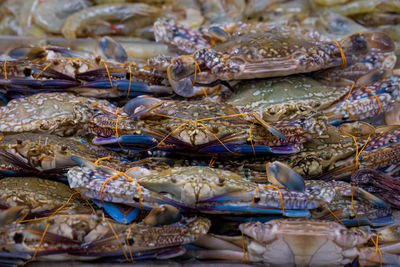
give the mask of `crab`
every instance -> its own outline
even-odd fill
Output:
[[[125,255],[125,261],[131,261],[127,254],[131,257],[135,257],[135,260],[143,258],[169,258],[183,254],[185,250],[181,246],[194,240],[207,233],[211,223],[207,218],[185,217],[169,224],[159,225],[148,225],[143,222],[131,225],[122,225],[98,215],[94,214],[72,214],[68,216],[54,214],[49,217],[41,218],[22,224],[5,225],[0,228],[3,238],[0,244],[1,249],[5,251],[2,257],[47,260],[62,260],[74,258],[84,260],[91,260],[106,257],[116,260]],[[124,239],[124,244],[120,246],[119,241]],[[150,218],[155,216],[149,213]]]
[[[11,134],[25,132],[37,132],[54,133],[63,136],[68,136],[78,132],[81,125],[90,121],[94,114],[96,114],[101,110],[105,110],[109,112],[115,112],[115,106],[106,101],[92,98],[78,97],[70,93],[41,93],[26,97],[15,99],[11,101],[5,106],[0,107],[0,133],[5,134]]]
[[[353,63],[366,54],[373,53],[391,54],[395,58],[394,53],[395,45],[389,36],[380,32],[368,32],[354,34],[343,40],[341,45],[335,41],[323,41],[307,38],[303,35],[299,35],[300,29],[287,29],[273,28],[263,31],[258,31],[257,27],[243,26],[234,29],[230,35],[222,29],[213,31],[221,42],[209,48],[208,38],[201,38],[201,33],[196,33],[172,21],[159,20],[154,24],[156,40],[171,44],[188,53],[194,53],[190,55],[186,55],[170,59],[170,64],[159,64],[157,59],[149,60],[149,65],[155,68],[167,65],[166,69],[171,86],[178,95],[189,96],[193,95],[193,85],[196,74],[199,68],[202,72],[202,83],[212,83],[216,81],[222,81],[285,76],[298,73],[305,73],[337,67],[345,68],[346,62]]]
[[[129,168],[130,164],[122,160],[126,159],[113,151],[105,149],[101,147],[92,145],[83,139],[72,137],[62,137],[54,135],[34,133],[29,132],[4,136],[0,142],[0,158],[8,163],[5,167],[0,168],[5,175],[30,173],[33,174],[50,174],[50,172],[57,173],[62,173],[64,169],[77,165],[77,163],[70,158],[73,156],[78,156],[95,162],[100,157],[112,157],[111,159],[103,160],[102,163],[104,165],[113,162],[113,166],[121,165],[121,168]]]
[[[200,246],[205,249],[190,250],[189,255],[201,259],[227,259],[254,263],[261,262],[268,265],[303,266],[341,266],[354,262],[376,265],[380,263],[397,265],[399,261],[398,249],[399,243],[398,237],[399,225],[393,225],[381,230],[370,230],[359,227],[349,229],[339,223],[308,219],[279,219],[266,222],[249,222],[241,224],[239,228],[244,236],[233,236],[211,235],[206,236],[208,242],[202,242]],[[382,254],[375,254],[379,241],[379,249]],[[279,253],[275,252],[279,247]]]
[[[336,193],[333,199],[322,208],[313,210],[311,212],[313,218],[329,220],[335,220],[339,219],[344,225],[349,226],[372,225],[370,226],[377,227],[392,224],[393,220],[391,216],[392,212],[389,205],[383,200],[359,187],[354,186],[342,181],[330,181],[329,184],[334,188]]]
[[[68,198],[72,196],[66,208],[70,212],[82,210],[81,211],[87,210],[87,206],[84,200],[73,190],[64,184],[60,182],[43,179],[35,177],[7,177],[0,180],[1,190],[0,189],[1,194],[0,203],[2,207],[9,207],[22,206],[28,209],[33,213],[47,211],[53,211],[67,202]]]
[[[87,197],[97,200],[123,204],[148,209],[160,204],[171,204],[184,211],[198,211],[207,213],[250,214],[272,214],[290,216],[309,216],[307,209],[313,209],[318,207],[323,203],[329,203],[336,193],[331,186],[323,182],[307,182],[305,186],[302,178],[283,164],[276,163],[271,168],[271,181],[276,185],[272,186],[260,185],[247,181],[238,175],[229,171],[209,168],[204,166],[177,167],[155,172],[143,167],[132,168],[125,173],[121,173],[100,167],[82,159],[75,159],[81,163],[82,167],[74,167],[69,170],[68,177],[70,187],[78,190]]]
[[[396,193],[400,188],[400,181],[388,174],[374,169],[368,168],[364,168],[359,170],[358,170],[351,176],[351,180],[353,184],[362,188],[378,196],[383,199],[387,202],[393,207],[398,209],[400,206],[400,196]]]
[[[396,167],[399,163],[399,157],[397,156],[400,150],[399,136],[400,130],[398,126],[394,125],[395,126],[389,126],[378,128],[373,136],[372,136],[370,141],[366,143],[365,147],[359,155],[355,155],[359,158],[352,157],[339,161],[335,165],[332,169],[324,173],[312,178],[318,179],[331,180],[350,176],[356,168],[365,168],[382,169]]]
[[[317,113],[304,117],[300,117],[290,120],[270,124],[266,123],[256,113],[241,113],[231,105],[204,100],[194,101],[164,101],[149,97],[139,97],[130,101],[125,105],[124,110],[129,116],[125,117],[109,114],[94,117],[91,125],[87,129],[99,137],[93,139],[93,144],[127,148],[131,147],[135,151],[142,151],[156,149],[171,151],[190,151],[204,153],[230,153],[234,154],[247,153],[271,153],[287,154],[299,152],[301,144],[313,137],[323,133],[327,123],[325,117]]]
[[[248,81],[243,81],[234,87],[235,93],[223,99],[244,112],[253,111],[260,113],[265,121],[270,122],[288,119],[315,111],[322,112],[327,115],[328,119],[331,123],[338,121],[345,121],[351,118],[348,109],[356,119],[363,119],[374,116],[380,112],[384,112],[391,109],[393,103],[397,100],[399,93],[398,83],[393,78],[383,78],[370,84],[362,85],[367,87],[379,97],[380,103],[364,88],[359,85],[352,88],[352,83],[348,81],[347,85],[340,85],[332,86],[312,77],[302,76],[294,76]]]

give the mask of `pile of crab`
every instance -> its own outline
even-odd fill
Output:
[[[90,30],[99,34],[127,26],[120,17],[144,26],[151,22],[153,39],[140,59],[127,52],[129,46],[106,36],[95,41],[96,55],[84,49],[71,49],[68,39],[58,39],[57,45],[20,45],[0,54],[0,265],[18,265],[33,261],[61,261],[132,262],[149,259],[161,260],[174,258],[178,262],[217,260],[284,266],[355,266],[400,265],[400,65],[397,59],[399,37],[400,7],[398,1],[361,1],[309,0],[305,8],[303,1],[268,4],[258,1],[237,1],[228,8],[230,1],[207,1],[200,7],[185,7],[187,19],[170,19],[178,13],[176,5],[160,7],[143,4],[108,4],[92,6],[88,1],[71,1],[67,18],[60,15],[57,25],[45,25],[42,11],[35,10],[34,22],[48,31],[73,38]],[[10,15],[0,20],[0,30],[17,18]],[[167,47],[162,54],[146,53],[159,45]],[[27,26],[21,22],[15,31],[25,32]],[[58,0],[37,4],[48,8]],[[217,2],[226,13],[213,11]],[[308,8],[314,12],[306,17],[302,15]],[[196,14],[196,23],[188,19]],[[140,32],[131,25],[129,31]],[[104,22],[96,24],[103,15]]]

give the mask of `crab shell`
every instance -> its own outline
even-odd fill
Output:
[[[43,211],[54,210],[66,203],[67,201],[75,192],[63,183],[34,177],[8,177],[0,180],[0,204],[7,207],[22,206],[28,208],[32,212],[39,212]],[[80,211],[89,210],[83,199],[78,195],[74,195],[68,203],[65,209]]]
[[[71,159],[72,156],[78,156],[95,162],[100,157],[110,156],[114,157],[114,161],[118,162],[118,159],[122,159],[120,155],[111,151],[104,149],[100,147],[91,145],[87,143],[82,139],[71,137],[61,137],[56,135],[33,133],[29,132],[27,133],[23,133],[4,136],[0,142],[0,150],[3,158],[13,164],[17,164],[23,162],[32,167],[42,171],[51,170],[56,168],[60,170],[77,165],[78,164]],[[26,168],[27,172],[32,171],[32,168]],[[107,161],[103,161],[102,164],[107,164]]]
[[[255,189],[256,185],[253,183],[245,181],[241,176],[232,172],[223,170],[215,169],[207,167],[201,167],[195,166],[193,167],[179,167],[168,169],[152,175],[149,175],[139,179],[139,183],[148,189],[159,193],[164,192],[169,196],[176,200],[192,206],[199,201],[213,196],[231,192]]]
[[[127,148],[139,151],[146,149],[160,149],[170,151],[194,151],[204,153],[230,153],[234,154],[247,153],[275,153],[286,154],[299,152],[301,144],[313,137],[323,133],[327,124],[326,118],[317,113],[271,124],[266,123],[254,113],[241,113],[231,105],[222,103],[215,103],[207,100],[195,101],[163,101],[149,97],[147,98],[137,98],[130,101],[123,109],[131,116],[123,119],[112,114],[108,114],[94,117],[92,122],[88,128],[89,131],[98,136],[93,140],[96,145],[104,145],[115,146],[119,144]],[[117,118],[118,120],[118,133],[119,137],[115,137],[115,131]],[[150,108],[146,106],[151,101]]]
[[[92,98],[78,97],[68,93],[41,93],[26,97],[12,100],[5,106],[0,107],[0,132],[4,134],[8,134],[24,132],[40,132],[55,133],[62,136],[70,135],[80,130],[78,126],[90,122],[91,118],[101,110],[106,110],[110,112],[115,112],[115,106],[105,101],[99,100]]]
[[[367,231],[359,229],[349,230],[342,225],[336,222],[331,222],[311,220],[274,220],[266,223],[255,222],[241,224],[239,228],[246,236],[250,238],[247,248],[247,256],[250,261],[255,262],[263,262],[267,264],[278,264],[288,266],[319,266],[323,265],[336,266],[351,263],[354,258],[360,254],[360,250],[358,247],[366,243],[372,235]],[[275,252],[279,247],[279,253]]]

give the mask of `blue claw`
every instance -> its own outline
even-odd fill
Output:
[[[383,217],[375,219],[374,219],[370,221],[370,225],[374,227],[380,227],[388,225],[395,223],[394,219],[390,216],[385,216],[387,217]]]
[[[279,186],[277,187],[283,187],[288,189],[292,191],[305,192],[305,183],[302,177],[287,165],[277,161],[271,163],[267,163],[267,175],[268,181],[274,184]]]
[[[359,188],[357,187],[355,191],[356,195],[366,200],[372,204],[380,208],[389,209],[390,207],[386,202],[372,194],[361,188]]]
[[[38,77],[43,77],[55,79],[67,80],[76,81],[76,79],[72,77],[57,71],[53,69],[49,68],[44,71],[43,70],[43,69],[36,68],[32,68],[31,70],[32,72],[32,76],[35,77],[38,75],[40,76]]]
[[[9,176],[16,175],[17,173],[17,172],[10,170],[0,170],[0,176]]]
[[[171,89],[168,87],[160,85],[149,85],[144,82],[135,81],[131,81],[127,79],[116,80],[112,79],[110,84],[110,79],[103,79],[101,80],[94,80],[86,83],[82,85],[82,87],[91,88],[99,88],[108,89],[115,88],[119,91],[129,93],[128,97],[135,97],[143,95],[148,95],[152,94],[161,95],[167,95],[171,94]]]
[[[19,87],[37,88],[40,89],[62,89],[74,87],[80,85],[80,83],[76,81],[66,80],[54,79],[56,80],[38,80],[23,78],[13,78],[11,79],[0,79],[0,85],[6,86]]]
[[[101,201],[97,200],[93,200],[93,201],[97,206],[102,207],[103,207],[106,212],[115,220],[121,223],[127,224],[130,223],[138,217],[140,210],[139,208],[127,207],[109,202],[105,202],[104,205]]]
[[[24,264],[28,260],[32,258],[31,254],[24,252],[0,252],[0,266],[19,266]]]
[[[230,151],[237,153],[249,154],[256,153],[260,154],[264,153],[283,154],[291,154],[299,152],[299,148],[294,145],[290,145],[278,147],[271,147],[264,145],[234,145],[230,144],[225,146],[221,144],[219,145],[210,146],[200,149],[199,152],[206,153],[230,153]]]
[[[230,144],[224,145],[220,144],[218,145],[210,146],[200,149],[199,152],[206,153],[222,153],[226,152],[227,153],[233,152],[238,153],[253,153],[253,148],[256,153],[271,153],[271,149],[269,146],[257,145],[252,146],[250,145],[234,145]]]
[[[5,104],[3,105],[7,105],[9,101],[8,100],[1,92],[0,94],[0,100]]]
[[[206,206],[199,208],[201,212],[202,211],[211,211],[216,212],[214,211],[231,212],[238,212],[242,214],[244,213],[251,214],[263,214],[278,215],[282,215],[282,209],[275,209],[259,208],[255,208],[247,205],[243,206],[233,205],[213,205],[211,206]],[[284,210],[283,212],[283,216],[288,217],[309,217],[311,216],[309,211],[307,210]]]
[[[90,70],[90,71],[79,73],[75,75],[76,79],[87,81],[97,81],[100,77],[105,78],[103,79],[108,78],[108,74],[112,77],[124,79],[126,77],[126,73],[124,69],[120,68],[108,68],[108,73],[105,68],[101,68],[101,69]]]
[[[128,145],[126,146],[133,145],[131,146],[140,145],[153,146],[157,145],[157,140],[152,137],[153,136],[147,135],[123,135],[118,138],[116,137],[106,137],[108,138],[101,137],[97,137],[93,139],[93,143],[97,145],[115,145],[119,143],[119,144],[124,145]]]

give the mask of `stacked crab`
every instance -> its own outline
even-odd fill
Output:
[[[291,266],[400,265],[400,228],[397,216],[400,208],[400,162],[399,91],[398,34],[400,7],[397,1],[352,2],[311,0],[290,2],[236,1],[206,1],[179,9],[179,3],[153,4],[97,4],[87,1],[72,1],[68,4],[49,1],[21,5],[34,11],[33,24],[20,22],[11,32],[29,34],[33,32],[62,34],[66,37],[112,34],[144,37],[154,33],[154,41],[120,42],[106,36],[96,42],[96,56],[85,47],[70,45],[75,40],[45,38],[49,45],[14,46],[0,56],[0,136],[0,265],[16,265],[36,260],[71,260],[109,262],[132,262],[143,259],[223,260]],[[0,22],[0,32],[4,32],[21,18],[9,10],[15,5],[6,1],[1,12],[7,14]],[[53,8],[57,8],[57,23],[51,24],[43,14]],[[145,51],[139,56],[130,50],[132,45]],[[152,31],[139,29],[153,23]],[[147,49],[165,47],[155,54]]]

